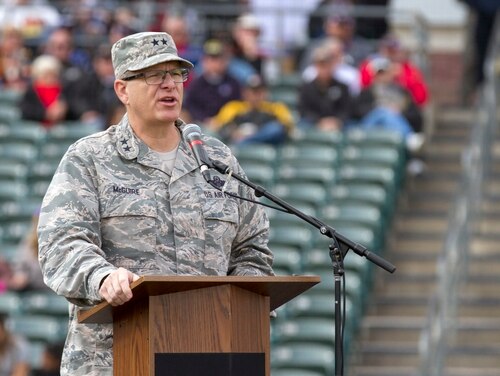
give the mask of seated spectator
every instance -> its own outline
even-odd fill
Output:
[[[427,85],[424,76],[417,66],[410,61],[408,54],[396,37],[389,35],[380,41],[378,52],[365,59],[360,65],[361,83],[363,88],[370,85],[376,73],[372,69],[370,62],[377,57],[383,57],[388,59],[394,64],[395,76],[395,81],[404,88],[408,90],[412,96],[414,101],[419,107],[423,107],[429,100],[429,95]]]
[[[116,95],[114,88],[115,77],[111,57],[111,46],[107,44],[103,44],[98,47],[92,60],[93,70],[82,85],[81,90],[81,94],[82,98],[88,105],[84,112],[82,120],[95,125],[97,129],[103,129],[112,124],[116,124],[125,112],[125,108]]]
[[[348,87],[343,83],[332,77],[332,70],[334,62],[331,51],[323,46],[318,46],[312,56],[313,63],[317,73],[316,77],[313,81],[303,83],[299,89],[299,98],[298,109],[300,117],[300,121],[299,126],[304,128],[315,127],[324,131],[338,131],[342,129],[350,114],[351,100]]]
[[[20,30],[25,39],[37,40],[42,37],[47,30],[59,26],[62,21],[62,17],[57,9],[50,1],[38,0],[5,0],[0,7],[0,17],[3,26],[10,26]]]
[[[164,31],[171,35],[177,47],[178,53],[179,56],[191,62],[196,67],[201,59],[203,54],[203,49],[198,45],[192,42],[187,20],[183,15],[173,14],[175,15],[166,15],[162,22],[161,31]]]
[[[285,141],[293,126],[293,118],[291,113],[287,107],[282,103],[278,102],[271,102],[267,100],[268,91],[265,84],[261,77],[257,75],[249,78],[243,90],[243,96],[242,100],[235,100],[224,105],[214,119],[212,130],[218,133],[221,138],[229,144],[238,145],[253,143],[266,143],[277,145]]]
[[[318,10],[311,15],[311,22],[315,22],[317,29],[317,23],[323,27],[321,32],[316,31],[312,32],[317,35],[310,45],[304,53],[307,62],[312,51],[327,38],[336,38],[342,41],[344,47],[345,61],[350,64],[357,67],[366,58],[371,54],[375,52],[376,47],[372,41],[360,36],[356,32],[357,25],[352,13],[351,5],[339,3],[341,4],[320,4]],[[304,69],[304,63],[300,66]]]
[[[397,73],[395,65],[389,60],[383,57],[379,57],[370,61],[369,66],[370,71],[374,73],[374,76],[370,86],[364,88],[354,102],[352,114],[353,119],[357,121],[361,120],[371,111],[378,107],[380,103],[387,99],[383,96],[397,95],[403,99],[400,108],[401,114],[410,125],[414,132],[421,133],[423,129],[423,118],[421,110],[416,104],[413,99],[410,92],[399,84],[395,78]]]
[[[1,278],[6,290],[17,291],[48,290],[48,287],[44,283],[38,259],[38,248],[37,229],[39,213],[38,212],[33,215],[30,229],[20,244],[18,249],[19,253],[18,258],[10,262],[3,262],[2,267]]]
[[[360,92],[360,75],[358,69],[345,61],[344,48],[342,41],[334,37],[326,39],[321,45],[326,49],[330,49],[333,61],[332,70],[332,76],[339,81],[347,85],[351,96],[356,97]],[[304,70],[302,74],[302,79],[307,82],[314,80],[317,74],[317,70],[314,64],[309,64]]]
[[[76,118],[76,114],[72,113],[72,109],[68,105],[63,88],[61,77],[61,72],[62,68],[60,63],[55,57],[47,55],[41,55],[34,60],[31,66],[31,72],[32,80],[30,85],[22,97],[20,101],[21,114],[23,119],[42,122],[45,127],[49,127],[63,120]]]
[[[31,61],[31,52],[24,45],[24,39],[19,29],[8,27],[3,29],[0,42],[0,87],[3,89],[12,90],[22,92],[26,89],[29,82],[29,68]]]
[[[64,343],[47,343],[42,354],[42,359],[41,366],[32,372],[31,376],[60,376],[60,370],[62,354],[64,346]]]
[[[31,369],[29,361],[30,354],[28,342],[21,336],[13,334],[6,326],[7,317],[3,312],[0,316],[0,375],[19,376],[29,376]]]
[[[183,119],[189,122],[196,122],[201,126],[210,124],[212,119],[225,104],[232,100],[237,100],[241,99],[241,84],[233,77],[228,72],[229,55],[224,45],[220,40],[215,39],[211,39],[204,43],[204,54],[201,63],[201,74],[193,80],[186,90],[183,115]]]
[[[263,72],[264,56],[259,44],[260,26],[256,17],[251,14],[244,14],[237,18],[232,30],[232,57],[229,66],[229,70],[232,75],[244,84],[251,76],[257,74],[262,76]]]

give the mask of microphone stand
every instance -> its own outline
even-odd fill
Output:
[[[376,265],[389,272],[392,273],[397,269],[394,265],[376,254],[372,253],[364,246],[349,239],[338,232],[332,227],[325,224],[318,219],[302,212],[278,197],[269,192],[264,188],[251,182],[239,175],[235,173],[226,165],[218,161],[211,160],[209,165],[220,173],[231,176],[254,190],[256,197],[265,197],[281,207],[288,213],[295,215],[319,230],[321,234],[332,239],[332,243],[329,247],[329,254],[332,261],[334,275],[335,297],[335,315],[334,319],[335,325],[335,376],[342,376],[343,372],[343,341],[341,327],[342,323],[341,316],[341,306],[340,308],[341,296],[340,290],[341,284],[341,278],[344,273],[343,266],[343,260],[349,249],[353,250],[358,255],[366,258]]]

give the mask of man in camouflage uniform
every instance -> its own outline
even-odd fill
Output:
[[[188,77],[185,68],[191,68],[191,63],[178,57],[174,42],[168,34],[147,32],[132,35],[117,41],[111,50],[116,78],[115,91],[128,110],[119,124],[80,140],[71,146],[63,158],[43,201],[39,226],[39,257],[45,281],[55,292],[66,297],[70,302],[70,323],[61,368],[61,375],[112,376],[112,325],[77,324],[77,312],[81,307],[87,308],[104,300],[115,306],[132,299],[130,284],[142,275],[272,275],[272,255],[267,245],[269,224],[261,206],[226,195],[206,182],[199,170],[193,153],[181,138],[182,121],[178,119],[183,97],[183,82]],[[208,155],[232,168],[238,175],[243,172],[228,147],[216,139],[203,136]],[[225,191],[247,198],[255,199],[251,189],[230,178]],[[221,185],[227,178],[214,172]]]

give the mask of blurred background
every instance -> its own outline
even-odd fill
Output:
[[[204,131],[227,142],[251,179],[306,213],[319,218],[350,239],[396,264],[397,272],[390,274],[349,250],[343,261],[343,373],[347,376],[500,376],[500,204],[500,146],[497,130],[500,29],[496,17],[500,2],[493,0],[333,0],[95,1],[1,0],[0,7],[0,370],[22,369],[18,375],[58,375],[58,361],[66,333],[68,309],[66,300],[45,288],[38,265],[36,233],[39,206],[58,163],[72,142],[117,123],[125,111],[114,94],[110,47],[119,38],[140,31],[167,31],[174,38],[180,55],[196,64],[185,84],[183,120],[200,124]],[[278,309],[271,328],[271,367],[273,376],[333,376],[336,360],[333,266],[329,253],[330,240],[293,216],[266,207],[271,223],[270,245],[275,255],[275,272],[280,275],[313,274],[322,276],[322,283]]]

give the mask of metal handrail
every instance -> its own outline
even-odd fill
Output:
[[[499,55],[500,23],[497,22],[492,40],[490,53],[486,62],[486,79],[481,91],[477,118],[472,128],[470,144],[464,151],[462,155],[463,172],[459,191],[456,197],[454,207],[450,214],[448,230],[443,249],[438,259],[438,288],[431,300],[429,307],[426,326],[421,335],[420,344],[421,363],[420,372],[421,376],[439,376],[443,374],[444,363],[447,353],[447,342],[456,333],[456,310],[460,286],[466,273],[470,243],[473,233],[475,224],[479,218],[480,204],[483,192],[483,188],[491,160],[493,134],[496,128],[496,101],[497,97],[495,89],[494,58]]]

